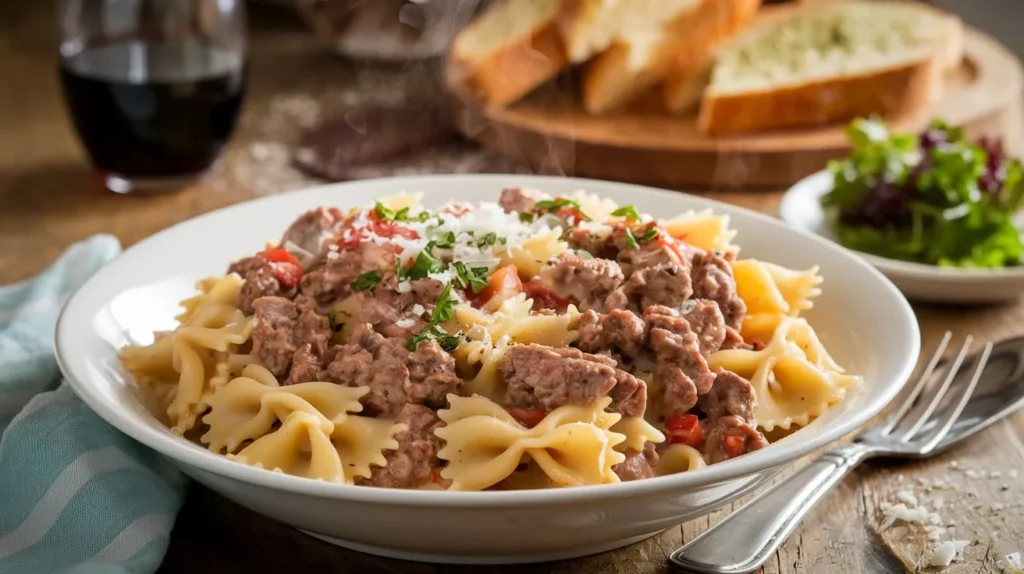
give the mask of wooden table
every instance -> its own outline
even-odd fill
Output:
[[[9,2],[0,6],[0,179],[0,284],[21,280],[41,270],[69,244],[98,232],[113,233],[127,246],[160,229],[203,212],[269,192],[296,188],[311,182],[286,166],[281,146],[316,107],[306,98],[287,94],[311,95],[319,101],[351,101],[386,86],[395,73],[359,68],[323,51],[287,13],[275,12],[254,17],[252,49],[252,85],[241,128],[220,172],[181,193],[156,197],[118,197],[101,190],[90,171],[64,114],[56,74],[55,19],[48,2]],[[948,455],[926,462],[896,466],[866,465],[835,489],[766,567],[764,572],[896,572],[912,568],[921,556],[921,543],[880,531],[879,505],[907,483],[922,478],[944,477],[964,487],[961,491],[944,491],[943,517],[956,523],[956,537],[975,541],[949,572],[996,572],[999,557],[1024,548],[1024,511],[1014,506],[1024,499],[1023,481],[1009,478],[1009,470],[1024,467],[1024,415],[1019,415],[986,431]],[[624,549],[578,560],[532,566],[493,568],[444,567],[384,560],[336,548],[232,504],[198,485],[193,485],[175,528],[162,572],[385,572],[446,573],[469,572],[645,573],[666,571],[666,554],[727,514],[728,508]],[[948,329],[989,339],[1024,333],[1024,303],[977,309],[916,306],[926,348]],[[472,169],[501,163],[463,144],[415,169]],[[728,193],[716,197],[773,214],[780,195],[776,193]],[[954,459],[967,468],[1002,472],[1002,479],[972,479],[948,466]],[[997,502],[1011,507],[999,513],[990,509]]]

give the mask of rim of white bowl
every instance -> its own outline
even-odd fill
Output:
[[[844,247],[835,240],[821,233],[809,232],[863,258],[884,272],[897,273],[907,278],[973,281],[979,279],[1024,279],[1024,266],[997,268],[972,268],[942,267],[921,263],[892,259]],[[785,216],[792,211],[785,206],[807,201],[805,195],[809,196],[830,187],[831,173],[827,170],[821,170],[802,179],[788,189],[782,198],[779,210],[780,218],[795,229],[805,231],[799,218]],[[814,204],[823,213],[819,204]],[[807,187],[812,191],[803,191]]]
[[[898,319],[910,325],[912,358],[905,361],[894,378],[898,380],[877,396],[868,398],[849,416],[838,420],[825,432],[801,436],[802,440],[776,443],[765,449],[695,471],[620,483],[534,490],[477,492],[391,489],[330,483],[256,468],[233,461],[223,455],[204,450],[183,438],[155,428],[116,409],[89,385],[75,378],[67,369],[64,359],[65,335],[71,331],[64,326],[69,311],[92,289],[99,285],[110,264],[93,275],[69,300],[61,311],[55,332],[54,345],[59,366],[78,396],[104,420],[131,438],[176,461],[224,477],[263,487],[316,497],[385,505],[411,505],[421,507],[503,507],[529,505],[568,505],[599,498],[623,499],[663,495],[741,478],[792,462],[856,430],[876,415],[893,399],[913,373],[920,350],[920,332],[911,306],[891,281],[869,264],[837,244],[810,232],[786,226],[781,220],[743,207],[691,195],[689,200],[708,208],[740,212],[747,216],[785,227],[810,241],[823,242],[826,248],[845,257],[889,291],[900,309]],[[579,189],[612,185],[636,194],[660,196],[677,192],[638,185],[581,178],[503,174],[430,175],[389,177],[314,186],[226,206],[178,223],[143,239],[126,250],[119,258],[174,230],[194,225],[243,204],[282,201],[292,194],[365,186],[369,181],[393,185],[397,189],[409,188],[425,180],[474,180],[486,185],[514,180],[520,184],[541,188],[547,183],[563,185],[567,180],[579,185]]]

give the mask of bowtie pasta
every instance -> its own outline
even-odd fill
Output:
[[[795,270],[754,259],[741,259],[728,218],[705,209],[662,220],[582,191],[554,198],[523,187],[503,190],[497,203],[451,203],[433,211],[422,206],[418,194],[404,193],[359,209],[318,208],[298,216],[278,242],[231,264],[224,275],[200,280],[195,296],[185,300],[174,331],[155,334],[152,344],[125,347],[121,362],[158,407],[156,414],[170,430],[232,460],[271,471],[342,484],[411,489],[500,490],[609,484],[694,471],[768,446],[767,434],[804,428],[861,384],[832,358],[803,314],[811,309],[823,283],[817,269]]]

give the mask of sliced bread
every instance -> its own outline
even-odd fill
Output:
[[[860,0],[799,7],[755,25],[721,48],[715,57],[710,83],[703,95],[698,125],[705,133],[722,134],[816,125],[872,115],[899,116],[918,112],[933,101],[940,90],[943,70],[957,60],[960,24],[952,16],[924,6],[904,2]]]
[[[453,41],[448,64],[448,82],[452,89],[466,97],[488,106],[504,106],[516,101],[570,65],[557,26],[557,20],[562,7],[562,0],[502,0],[491,6],[460,32]]]
[[[762,0],[719,0],[707,11],[707,16],[703,19],[699,31],[700,41],[680,45],[675,50],[667,72],[662,92],[665,107],[672,113],[678,114],[694,112],[698,107],[705,88],[709,82],[715,53],[719,46],[749,26],[756,16],[761,17],[766,11],[770,14],[778,10],[771,7],[761,10]]]
[[[665,25],[693,8],[696,0],[563,0],[564,4],[558,19],[559,30],[566,48],[566,52],[572,64],[582,63],[612,46],[615,42],[623,39],[643,37],[660,31]]]
[[[655,85],[663,79],[671,64],[674,46],[683,39],[671,32],[676,29],[684,28],[686,23],[697,18],[703,5],[723,0],[693,0],[690,5],[677,16],[674,21],[660,29],[646,30],[629,38],[617,41],[608,49],[594,58],[588,65],[584,74],[582,91],[584,107],[592,114],[601,114],[628,104],[638,95]]]

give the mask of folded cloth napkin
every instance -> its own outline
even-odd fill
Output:
[[[93,273],[116,256],[121,249],[115,238],[101,234],[69,248],[52,266],[34,279],[0,289],[0,574],[118,574],[155,572],[165,554],[174,518],[182,502],[184,479],[163,458],[112,428],[85,406],[62,379],[53,354],[52,339],[57,318],[64,302]]]

